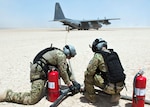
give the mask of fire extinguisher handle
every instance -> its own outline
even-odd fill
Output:
[[[58,97],[52,105],[49,106],[51,107],[57,107],[67,96],[70,91],[70,89],[68,88],[64,90],[63,90],[62,94]]]
[[[137,74],[142,75],[144,74],[144,70],[142,69],[141,68]]]

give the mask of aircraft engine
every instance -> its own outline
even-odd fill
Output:
[[[102,26],[102,24],[100,23],[98,23],[100,29]]]
[[[107,20],[105,20],[104,19],[103,24],[108,25],[112,23]]]

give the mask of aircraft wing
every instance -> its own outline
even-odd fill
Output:
[[[104,18],[106,19],[102,19],[92,20],[84,20],[80,22],[83,23],[87,23],[92,22],[90,23],[95,23],[99,22],[106,25],[111,24],[109,21],[110,20],[120,20],[120,18],[114,18],[108,19]]]

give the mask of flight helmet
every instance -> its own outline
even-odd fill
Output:
[[[75,46],[70,45],[66,45],[63,47],[63,51],[67,57],[74,57],[76,55],[76,51],[74,47]]]
[[[102,47],[106,47],[107,49],[107,42],[101,38],[97,39],[96,38],[93,42],[92,46],[92,50],[93,52],[100,51],[101,51]]]

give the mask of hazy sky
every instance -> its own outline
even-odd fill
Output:
[[[73,19],[83,20],[94,19],[103,19],[104,17],[109,18],[121,18],[121,20],[112,21],[111,20],[112,24],[106,27],[150,27],[150,1],[148,0],[0,0],[0,28],[45,28],[58,27],[62,26],[62,23],[58,22],[54,22],[52,21],[54,17],[54,12],[55,2],[59,2],[64,13],[65,17]]]

